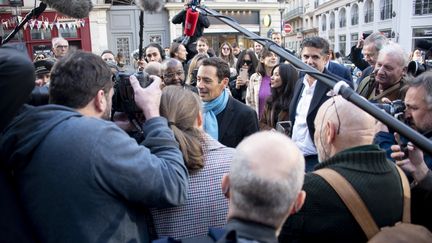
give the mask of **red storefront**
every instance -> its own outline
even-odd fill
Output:
[[[70,49],[81,49],[87,51],[91,51],[91,44],[89,18],[77,19],[71,18],[52,11],[46,11],[39,16],[39,18],[30,20],[15,36],[9,43],[16,42],[20,42],[25,43],[25,45],[31,58],[37,53],[41,53],[50,54],[51,50],[51,39],[55,37],[61,36],[69,41]],[[16,17],[11,15],[10,13],[0,14],[1,24],[1,33],[4,39],[14,29],[17,24]],[[24,19],[24,18],[27,13],[22,12],[20,20]]]

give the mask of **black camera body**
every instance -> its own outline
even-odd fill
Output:
[[[115,75],[114,86],[114,93],[112,101],[112,107],[114,112],[124,112],[130,114],[141,113],[141,110],[136,106],[134,96],[134,91],[131,85],[129,78],[133,74],[138,80],[141,86],[141,87],[145,88],[151,84],[152,80],[147,73],[141,71],[135,73],[120,71]]]
[[[432,62],[431,62],[427,60],[423,63],[417,62],[418,61],[413,61],[409,62],[407,70],[407,72],[415,77],[426,71],[431,70],[432,70]]]
[[[401,100],[395,100],[388,104],[387,103],[377,104],[379,103],[374,104],[379,108],[383,110],[387,113],[391,115],[397,119],[404,122],[404,112],[406,107],[405,106],[404,102]]]

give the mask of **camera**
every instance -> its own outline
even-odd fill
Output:
[[[395,100],[388,104],[387,103],[377,104],[379,103],[374,104],[379,108],[383,110],[387,113],[391,115],[397,119],[404,122],[404,112],[406,107],[405,106],[404,102],[401,100]]]
[[[121,71],[116,73],[114,80],[114,93],[112,101],[112,105],[113,111],[118,112],[124,112],[130,114],[141,113],[141,110],[136,106],[134,96],[134,91],[131,85],[129,78],[133,74],[138,80],[141,86],[141,87],[145,88],[151,84],[152,80],[147,73],[141,71],[136,73],[126,72]]]
[[[428,60],[423,63],[417,62],[418,61],[413,61],[409,62],[407,70],[407,73],[411,74],[415,77],[419,75],[424,72],[432,69],[432,62],[429,60]]]

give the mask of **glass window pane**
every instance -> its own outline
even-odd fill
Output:
[[[48,29],[33,29],[31,30],[30,31],[31,35],[31,39],[34,40],[50,40],[51,38],[51,31]]]
[[[59,36],[63,37],[64,38],[77,38],[78,36],[77,29],[75,28],[59,28]]]

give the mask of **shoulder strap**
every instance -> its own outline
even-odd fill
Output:
[[[361,227],[366,235],[368,239],[370,239],[379,232],[379,229],[372,217],[369,211],[362,200],[358,194],[349,182],[337,172],[335,170],[324,168],[313,172],[321,177],[330,184],[330,185],[337,193]]]
[[[404,172],[396,165],[397,170],[399,174],[401,180],[403,191],[403,199],[404,197],[403,206],[403,211],[402,222],[405,223],[411,223],[410,204],[411,193],[409,183]]]

